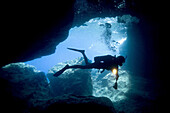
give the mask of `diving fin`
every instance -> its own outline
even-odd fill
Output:
[[[68,63],[64,68],[55,73],[53,76],[57,77],[62,74],[65,70],[69,68],[69,67]]]
[[[116,84],[112,87],[115,89],[117,89],[117,82],[114,83]]]
[[[82,50],[71,48],[67,48],[67,49],[79,52],[84,53],[85,51],[86,50]]]

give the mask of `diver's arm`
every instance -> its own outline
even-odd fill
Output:
[[[104,69],[100,72],[102,73],[106,70]]]
[[[100,72],[100,69],[98,70],[98,74],[99,72],[101,73],[102,73],[106,70],[104,69]]]

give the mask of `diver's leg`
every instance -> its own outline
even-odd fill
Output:
[[[117,81],[119,77],[119,75],[116,76],[116,81],[113,87],[113,88],[117,89]]]
[[[85,61],[86,65],[89,64],[87,56],[85,54],[85,50],[80,50],[72,48],[67,48],[67,49],[80,52],[80,54],[81,52],[83,56]]]
[[[87,56],[86,57],[85,52],[82,53],[82,54],[84,58],[86,65],[89,64]]]
[[[115,89],[117,89],[117,81],[116,81],[113,87]]]
[[[69,68],[69,67],[68,63],[66,66],[54,74],[53,76],[57,77],[62,74],[65,70]]]
[[[92,64],[84,65],[85,66],[81,65],[77,65],[69,66],[68,64],[63,68],[54,74],[53,76],[57,77],[63,73],[66,69],[73,68],[87,69],[91,69],[96,67],[96,66],[93,62]]]

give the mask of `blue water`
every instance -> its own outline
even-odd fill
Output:
[[[75,27],[70,29],[68,38],[64,41],[58,45],[57,45],[55,53],[51,55],[42,57],[42,58],[35,59],[31,61],[25,62],[26,63],[35,66],[37,69],[46,73],[48,72],[48,70],[58,63],[63,62],[70,60],[72,60],[78,57],[81,57],[81,54],[73,51],[68,50],[67,47],[77,48],[80,49],[84,49],[88,58],[93,61],[93,58],[96,56],[100,56],[109,54],[112,55],[119,55],[120,51],[120,49],[123,44],[127,39],[127,35],[126,31],[127,31],[126,25],[122,23],[119,23],[118,24],[116,16],[115,18],[111,17],[112,18],[107,17],[105,18],[95,18],[90,20],[83,25],[79,27]],[[109,23],[113,26],[110,29],[112,33],[111,36],[110,45],[116,47],[116,51],[113,51],[108,48],[108,44],[107,46],[104,42],[105,39],[104,34],[106,31],[106,27],[102,26],[102,24],[104,25],[105,23]],[[117,44],[112,40],[114,40],[120,43],[118,44]],[[125,51],[127,50],[122,50]]]

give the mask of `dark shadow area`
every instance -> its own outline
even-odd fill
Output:
[[[26,61],[30,60],[54,53],[56,47],[59,43],[67,38],[69,29],[71,28],[74,15],[74,4],[75,0],[70,0],[65,3],[65,1],[45,2],[21,2],[23,3],[17,2],[4,2],[4,1],[0,4],[2,4],[1,23],[2,32],[1,34],[0,47],[1,55],[0,66],[3,66],[10,63],[22,61]]]

